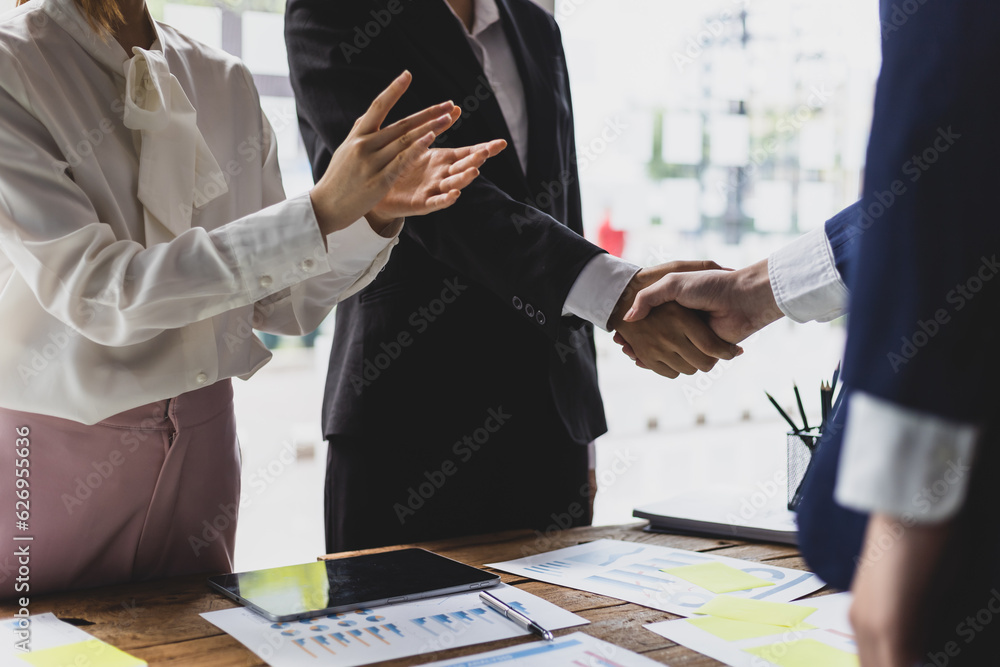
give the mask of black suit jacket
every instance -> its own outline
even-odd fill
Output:
[[[580,319],[560,316],[564,301],[580,270],[602,250],[583,239],[571,96],[559,30],[553,18],[528,0],[497,0],[523,83],[530,119],[528,169],[524,175],[499,106],[462,29],[443,0],[289,0],[286,17],[286,39],[301,128],[317,179],[324,172],[332,153],[376,95],[406,68],[413,74],[412,86],[389,117],[388,123],[440,101],[453,100],[465,111],[457,124],[438,140],[439,145],[462,146],[504,137],[510,147],[483,167],[482,174],[450,209],[407,221],[401,240],[383,274],[369,287],[339,306],[325,400],[324,427],[326,435],[398,435],[430,432],[444,420],[459,430],[481,422],[487,408],[518,395],[534,407],[520,419],[559,422],[570,440],[586,444],[607,430],[597,382],[592,327]]]

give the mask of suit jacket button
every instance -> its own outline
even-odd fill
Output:
[[[533,318],[535,314],[535,310],[533,306],[531,304],[527,304],[524,309],[525,313],[529,318]]]
[[[546,321],[546,319],[544,315],[541,311],[539,311],[536,316],[536,320],[540,325],[544,325]]]
[[[512,301],[514,308],[518,310],[521,310],[523,306],[521,299],[515,296]]]

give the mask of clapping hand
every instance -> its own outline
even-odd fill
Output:
[[[457,149],[430,149],[434,139],[449,128],[461,116],[461,110],[449,101],[430,107],[383,128],[386,117],[408,88],[413,77],[406,71],[376,97],[369,109],[355,123],[347,138],[336,150],[325,173],[311,193],[314,210],[324,234],[345,228],[364,215],[379,234],[401,217],[425,214],[451,206],[458,198],[462,189],[478,177],[479,167],[507,146],[503,139]]]

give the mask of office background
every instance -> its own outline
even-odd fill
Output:
[[[693,4],[678,0],[555,0],[550,3],[563,32],[574,95],[586,234],[638,264],[649,265],[677,259],[710,258],[734,268],[756,261],[795,236],[814,227],[857,197],[880,57],[877,4],[871,0],[816,3],[809,0],[710,0]],[[595,523],[626,522],[633,506],[706,485],[764,488],[784,471],[784,426],[764,397],[765,389],[791,407],[793,380],[799,384],[812,414],[818,416],[818,382],[831,374],[843,345],[843,323],[799,326],[784,322],[747,341],[745,356],[708,374],[669,381],[635,369],[605,334],[598,336],[599,365],[611,432],[598,442],[598,494]],[[332,328],[327,322],[311,349],[294,339],[281,340],[273,362],[249,383],[236,382],[239,429],[244,452],[243,506],[236,557],[239,570],[310,559],[323,551],[322,498],[325,446],[319,435],[320,403]],[[254,74],[264,109],[276,131],[286,190],[292,196],[311,187],[310,170],[298,132],[282,35],[283,0],[210,1],[148,0],[153,15],[204,42],[241,56]],[[0,12],[14,6],[14,0],[0,0]]]

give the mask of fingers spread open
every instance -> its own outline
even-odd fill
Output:
[[[482,166],[490,156],[487,151],[483,149],[455,162],[449,169],[449,173],[456,174],[471,168],[477,168]],[[453,158],[458,157],[453,154]]]
[[[412,77],[409,71],[405,71],[394,80],[387,88],[378,95],[356,125],[357,130],[361,135],[372,134],[378,130],[391,110],[409,87]]]
[[[435,137],[434,132],[428,132],[413,139],[409,133],[381,151],[379,155],[379,162],[386,161],[379,169],[381,174],[388,182],[393,184],[409,167],[426,155],[428,149]]]
[[[438,130],[450,122],[449,116],[440,116],[407,132],[389,144],[379,150],[375,155],[375,163],[378,169],[383,169],[389,164],[396,163],[403,154],[408,156],[402,164],[407,164],[420,153],[431,145],[435,138]],[[418,151],[414,151],[418,144],[422,144]]]
[[[488,151],[489,157],[493,157],[503,151],[507,146],[507,142],[502,139],[499,139],[470,146],[466,146],[454,149],[457,158],[461,159],[485,149]]]
[[[411,131],[433,121],[441,119],[445,116],[452,118],[455,108],[452,102],[448,101],[428,108],[411,115],[376,132],[372,138],[372,144],[376,150],[384,147]]]
[[[444,194],[433,196],[427,199],[424,209],[423,214],[429,213],[449,207],[455,203],[461,194],[460,190],[453,190]]]
[[[459,190],[463,189],[473,182],[479,175],[479,170],[475,168],[470,168],[461,173],[449,177],[441,181],[440,189],[445,192],[452,190]]]

